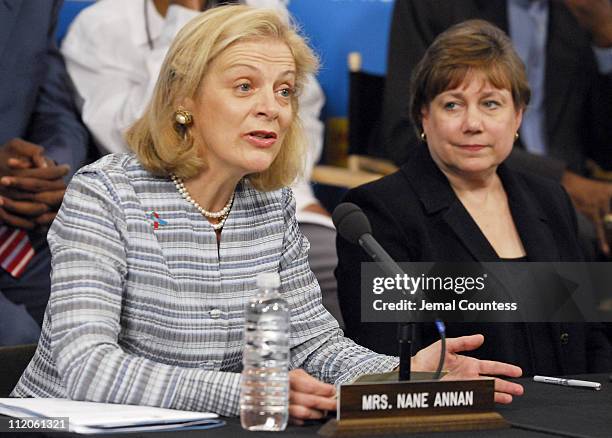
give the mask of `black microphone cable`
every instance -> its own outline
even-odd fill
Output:
[[[440,352],[440,356],[438,366],[433,378],[435,380],[439,380],[441,375],[445,360],[446,348],[446,337],[445,326],[444,322],[440,319],[436,317],[435,324],[437,329],[440,336],[441,345]]]

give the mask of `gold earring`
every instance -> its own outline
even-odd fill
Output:
[[[191,125],[193,121],[193,117],[191,113],[181,107],[179,107],[175,112],[174,114],[176,123],[183,126],[184,127],[190,126]]]
[[[420,137],[421,141],[425,142],[426,140],[426,135],[424,131],[422,131],[420,135]]]
[[[519,134],[517,131],[515,134],[515,141],[519,139]]]

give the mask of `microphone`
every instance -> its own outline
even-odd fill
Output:
[[[357,244],[370,256],[373,261],[378,262],[381,268],[387,276],[393,277],[397,275],[403,276],[404,272],[375,239],[372,235],[372,231],[370,223],[368,219],[360,207],[353,203],[346,202],[338,205],[334,210],[332,214],[332,220],[339,234],[350,243]],[[412,323],[400,323],[398,327],[399,357],[400,358],[399,373],[399,380],[402,381],[410,380],[411,366],[411,349],[414,327]]]
[[[406,274],[374,238],[369,220],[360,207],[353,203],[347,202],[337,205],[332,214],[332,220],[339,234],[345,239],[351,243],[359,245],[374,261],[378,263],[386,275],[393,277],[398,275],[402,276]],[[399,356],[400,360],[399,371],[399,381],[410,380],[411,364],[411,346],[414,335],[414,323],[399,323],[398,328]],[[444,363],[446,350],[446,343],[445,324],[437,317],[435,323],[441,338],[441,347],[439,363],[433,379],[439,380]]]
[[[339,234],[345,239],[351,243],[360,245],[372,260],[379,263],[381,268],[387,276],[394,277],[398,274],[403,276],[405,273],[373,237],[370,222],[360,207],[353,203],[347,202],[338,205],[332,213],[332,220]]]

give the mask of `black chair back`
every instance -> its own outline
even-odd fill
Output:
[[[349,155],[358,155],[385,158],[385,152],[381,140],[381,125],[382,103],[386,77],[360,71],[349,72],[349,104],[348,108],[349,130],[348,136],[349,150]]]
[[[33,356],[37,346],[36,344],[25,344],[27,345],[7,346],[0,347],[0,397],[8,397],[17,383],[23,372],[29,363]]]

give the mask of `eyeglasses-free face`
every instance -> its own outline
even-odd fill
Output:
[[[509,90],[496,88],[487,80],[483,73],[477,71],[469,73],[458,87],[442,92],[434,98],[427,108],[423,108],[423,128],[430,153],[434,160],[444,173],[449,173],[468,178],[483,176],[495,171],[498,165],[506,159],[510,153],[522,119],[522,110],[516,108]]]

